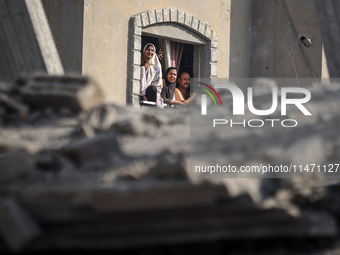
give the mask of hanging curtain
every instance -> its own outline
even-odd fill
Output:
[[[180,65],[183,52],[184,44],[182,43],[175,42],[165,39],[159,39],[159,43],[160,47],[164,52],[162,62],[163,69],[165,70],[170,67],[176,67],[177,70],[179,70]]]
[[[159,39],[160,50],[161,48],[164,51],[163,56],[163,60],[162,58],[161,63],[162,65],[164,70],[169,69],[167,68],[171,67],[171,62],[170,51],[171,53],[170,46],[170,40],[163,39]]]
[[[184,44],[182,43],[176,42],[172,42],[172,40],[170,44],[171,48],[171,64],[174,68],[175,66],[178,71],[179,69],[183,52]]]

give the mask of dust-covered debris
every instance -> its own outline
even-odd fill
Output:
[[[68,111],[62,109],[68,104],[47,104],[42,93],[32,101],[20,96],[25,83],[21,86],[1,91],[8,97],[27,108],[27,117],[23,119],[18,111],[11,113],[12,118],[7,118],[7,108],[5,115],[6,122],[0,130],[0,177],[2,181],[0,196],[4,199],[12,199],[32,217],[41,230],[41,235],[30,235],[22,244],[14,245],[5,237],[7,245],[13,250],[29,251],[59,249],[90,249],[94,250],[138,248],[145,246],[177,245],[188,242],[208,242],[212,244],[218,240],[230,241],[267,239],[276,238],[283,240],[294,238],[308,242],[309,238],[334,240],[336,246],[338,227],[336,221],[340,217],[337,201],[339,182],[320,175],[313,179],[308,175],[301,175],[299,179],[250,178],[246,179],[212,179],[190,173],[190,153],[207,155],[215,162],[228,162],[236,165],[287,164],[299,162],[335,162],[339,158],[338,119],[338,104],[336,94],[340,94],[339,87],[313,88],[316,98],[310,107],[318,110],[311,120],[303,120],[295,132],[281,132],[283,129],[239,130],[229,129],[228,132],[212,133],[203,127],[198,130],[198,140],[190,140],[190,108],[142,110],[130,107],[123,107],[112,104],[99,104],[74,110],[74,98],[68,101],[73,108]],[[52,99],[57,93],[55,83],[64,79],[70,84],[79,80],[52,78],[42,80]],[[262,97],[266,90],[258,88],[256,96]],[[328,104],[322,103],[326,97]],[[213,141],[213,146],[205,140]],[[273,84],[264,84],[266,88]],[[318,249],[327,249],[321,245]],[[271,142],[275,138],[275,145]]]

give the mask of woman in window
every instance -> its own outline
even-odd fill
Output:
[[[177,78],[177,71],[175,67],[169,67],[166,71],[165,80],[163,80],[163,86],[161,95],[163,99],[164,103],[168,104],[169,105],[180,105],[185,103],[183,102],[175,99],[176,80]]]
[[[156,102],[156,106],[163,109],[163,101],[160,95],[162,87],[162,72],[161,65],[158,58],[156,54],[156,48],[152,43],[147,43],[143,49],[141,61],[141,70],[140,89],[140,93],[143,98],[143,100]]]

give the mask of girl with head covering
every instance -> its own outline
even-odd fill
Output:
[[[143,49],[141,63],[141,75],[140,92],[144,100],[156,102],[156,106],[159,108],[163,108],[163,101],[160,95],[162,87],[162,72],[161,65],[158,58],[156,54],[156,48],[152,43],[147,43]]]
[[[166,71],[166,75],[164,80],[163,81],[163,86],[161,95],[163,99],[164,103],[168,104],[169,105],[180,105],[184,103],[175,99],[175,92],[174,94],[176,87],[177,71],[175,67],[169,67]]]

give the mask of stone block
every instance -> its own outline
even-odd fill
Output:
[[[1,234],[5,241],[13,252],[17,252],[35,238],[40,235],[41,231],[36,223],[13,199],[7,199],[0,201],[0,230]]]
[[[0,155],[0,182],[9,182],[18,179],[27,175],[32,171],[32,164],[30,156],[25,150],[18,150],[16,151]]]
[[[211,27],[207,25],[205,31],[204,35],[208,38],[211,39],[212,35],[212,28]]]
[[[178,22],[183,24],[184,22],[184,17],[185,15],[183,11],[179,10],[178,11],[177,16]]]
[[[165,22],[169,22],[170,20],[170,15],[169,11],[171,10],[168,9],[163,9],[163,21]]]
[[[192,21],[192,25],[191,25],[193,29],[198,30],[198,27],[199,21],[197,17],[193,17]]]
[[[210,61],[216,63],[218,62],[218,53],[217,49],[211,49],[211,57]]]
[[[142,25],[142,27],[145,27],[149,25],[150,24],[149,21],[148,13],[147,12],[143,12],[141,15]]]
[[[135,26],[134,29],[134,35],[140,36],[142,32],[142,28],[139,26]]]
[[[132,103],[133,107],[138,108],[139,110],[140,106],[140,102],[139,97],[133,97],[132,99]]]
[[[191,27],[192,21],[192,15],[187,13],[185,13],[185,19],[184,24],[190,27]]]
[[[142,25],[141,15],[136,15],[134,18],[134,26],[137,27],[141,27]]]
[[[157,9],[156,11],[155,9],[156,16],[156,20],[158,23],[163,22],[163,14],[161,9]]]
[[[140,94],[140,80],[133,79],[133,93]]]
[[[76,112],[89,110],[100,105],[104,102],[104,96],[97,83],[86,77],[55,76],[48,77],[36,77],[27,81],[24,85],[21,91],[22,95],[22,100],[32,107],[42,108],[47,107],[55,109],[66,108]]]
[[[140,51],[141,49],[141,35],[134,35],[133,48],[135,50],[136,50]]]
[[[155,11],[153,10],[149,11],[148,10],[149,21],[150,26],[151,25],[157,22],[156,21]]]
[[[177,22],[177,10],[175,9],[170,9],[170,18],[171,22]]]
[[[218,48],[218,36],[216,32],[214,30],[213,33],[212,38],[213,36],[213,38],[211,42],[211,47],[214,48]]]
[[[140,74],[141,76],[140,71],[140,65],[133,65],[133,79],[140,80]]]
[[[136,65],[140,65],[141,63],[141,52],[139,51],[134,51],[133,58],[133,64]]]
[[[217,77],[217,64],[215,63],[211,63],[210,71],[211,70],[210,76],[213,77]]]
[[[205,23],[204,23],[201,21],[199,21],[199,25],[198,30],[203,36],[205,31],[205,25],[206,27]]]

